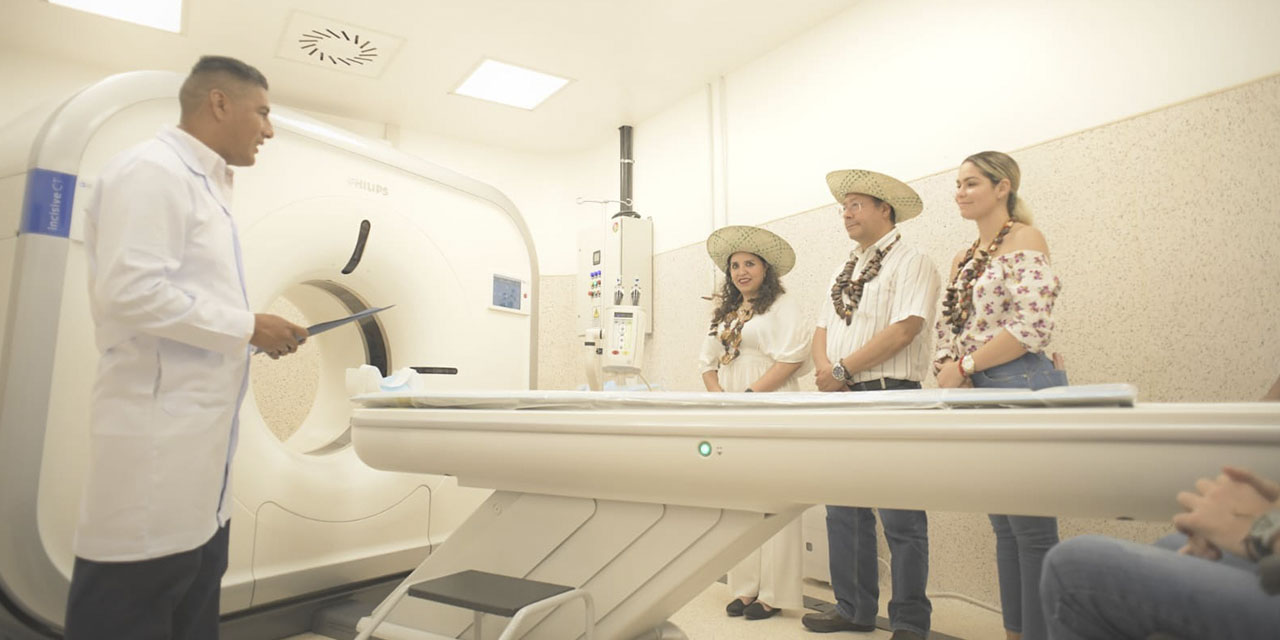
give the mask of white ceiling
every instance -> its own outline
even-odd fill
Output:
[[[642,120],[853,5],[857,0],[369,0],[187,0],[183,34],[171,34],[53,6],[42,0],[0,0],[0,42],[22,51],[113,71],[141,69],[187,70],[199,55],[211,53],[235,56],[255,65],[269,77],[274,102],[345,117],[391,124],[509,148],[547,152],[587,148],[615,135],[616,126]],[[319,62],[300,62],[276,56],[282,44],[297,37],[284,31],[297,10],[404,40],[379,78],[348,73]],[[567,87],[532,112],[448,93],[486,56],[573,79]]]

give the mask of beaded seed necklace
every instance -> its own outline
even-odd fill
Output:
[[[844,320],[847,326],[851,325],[853,314],[860,302],[863,295],[866,284],[877,276],[881,268],[884,258],[896,245],[901,240],[901,235],[882,249],[878,249],[875,254],[868,262],[866,267],[857,279],[853,280],[851,276],[859,260],[855,255],[846,264],[842,272],[837,277],[831,289],[831,296],[836,314]],[[847,296],[850,301],[847,305],[844,300]]]
[[[712,321],[708,336],[717,336],[726,351],[720,358],[721,364],[727,365],[740,355],[741,334],[744,326],[754,315],[754,310],[740,307],[735,312],[727,314],[720,323]]]
[[[1002,243],[1016,220],[1011,216],[985,251],[978,251],[980,239],[975,241],[973,245],[968,249],[952,283],[947,290],[943,306],[943,314],[953,334],[960,335],[973,310],[973,287],[979,275],[985,271],[994,253]],[[976,252],[978,258],[974,260]]]

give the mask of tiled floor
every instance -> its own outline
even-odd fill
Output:
[[[786,611],[770,619],[755,621],[727,617],[723,610],[730,598],[727,586],[717,581],[669,619],[681,628],[690,640],[815,640],[826,637],[872,640],[888,640],[891,634],[885,630],[866,634],[849,632],[819,636],[802,628],[800,618],[806,611]],[[933,627],[937,631],[968,640],[1002,639],[1004,635],[1000,615],[987,609],[952,598],[933,597]],[[825,585],[807,582],[805,586],[806,595],[830,602],[834,600],[830,588]],[[285,640],[329,640],[321,635],[303,634]],[[887,601],[882,603],[881,614],[887,612]]]

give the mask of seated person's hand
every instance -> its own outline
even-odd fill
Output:
[[[1234,481],[1250,485],[1267,500],[1273,502],[1280,500],[1280,483],[1262,478],[1247,470],[1229,466],[1223,468],[1224,475]]]
[[[1220,560],[1222,556],[1222,552],[1216,547],[1201,537],[1188,535],[1187,542],[1179,551],[1180,554],[1194,556],[1214,561]]]
[[[1255,519],[1263,513],[1271,509],[1280,493],[1280,485],[1257,477],[1246,471],[1228,467],[1217,479],[1202,478],[1196,482],[1195,491],[1185,491],[1178,494],[1177,500],[1186,511],[1173,517],[1175,527],[1190,538],[1188,545],[1182,549],[1182,553],[1213,559],[1220,558],[1223,551],[1243,557],[1248,556],[1243,542]]]
[[[253,335],[250,339],[250,344],[257,347],[259,351],[266,353],[273,359],[295,352],[300,344],[304,342],[308,334],[305,328],[297,325],[279,316],[271,314],[255,314],[255,323]]]

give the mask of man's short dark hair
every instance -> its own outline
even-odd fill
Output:
[[[205,97],[210,89],[219,88],[220,80],[229,79],[240,83],[258,86],[265,90],[269,88],[267,80],[258,69],[239,60],[223,56],[202,56],[192,68],[180,91],[179,98],[183,113],[193,112]]]

